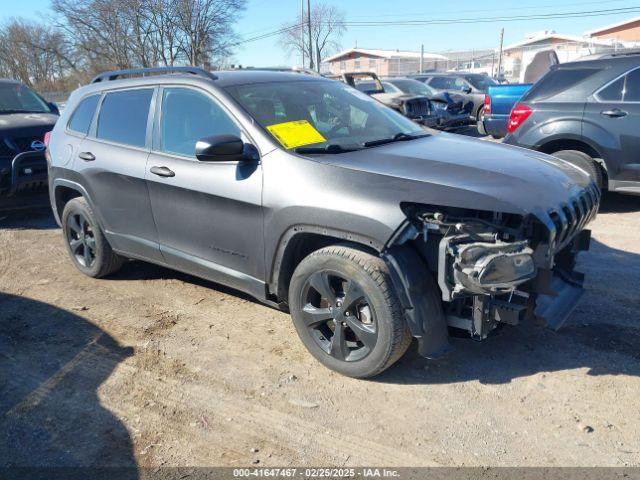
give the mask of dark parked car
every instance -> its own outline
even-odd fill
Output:
[[[47,170],[44,152],[45,148],[44,139],[45,133],[51,131],[58,117],[58,110],[56,106],[47,102],[35,92],[19,81],[0,79],[0,208],[19,206],[20,200],[10,200],[6,197],[14,197],[17,192],[45,187],[47,182]]]
[[[436,128],[450,130],[469,125],[471,104],[464,105],[464,96],[457,94],[450,94],[447,92],[436,92],[424,83],[410,78],[391,78],[382,81],[385,93],[376,95],[376,98],[384,102],[388,98],[391,100],[399,96],[414,95],[421,95],[428,98],[435,112],[437,119]]]
[[[557,65],[528,91],[511,112],[505,143],[524,147],[557,156],[589,171],[600,187],[616,192],[640,194],[640,162],[638,155],[640,148],[640,53],[623,53],[600,56],[594,59]]]
[[[470,103],[469,109],[474,120],[479,120],[482,114],[482,110],[484,103],[485,94],[490,86],[499,85],[496,81],[490,77],[484,74],[479,74],[459,72],[435,72],[436,73],[410,75],[413,78],[423,82],[438,92],[456,93],[463,96],[465,104]]]
[[[381,103],[341,82],[292,73],[258,71],[210,72],[187,67],[106,73],[73,93],[51,136],[48,150],[51,205],[62,230],[71,260],[84,274],[98,278],[115,272],[128,257],[153,262],[239,289],[274,307],[288,309],[303,344],[326,366],[348,376],[367,377],[383,371],[402,356],[415,336],[421,355],[434,358],[449,350],[448,327],[461,329],[477,340],[485,339],[497,325],[536,319],[556,328],[561,325],[582,294],[582,275],[574,271],[577,253],[589,247],[589,231],[583,228],[596,216],[600,192],[584,172],[553,157],[457,135],[426,130]]]
[[[435,110],[427,97],[421,94],[406,94],[402,93],[390,95],[386,92],[382,83],[376,73],[372,72],[345,72],[339,76],[339,79],[345,83],[370,96],[419,124],[429,127],[437,127],[439,115]]]

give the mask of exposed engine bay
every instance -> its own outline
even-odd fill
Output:
[[[580,228],[595,216],[598,198],[580,215],[574,214],[575,225],[557,226],[550,222],[544,223],[533,215],[524,216],[437,206],[407,205],[402,206],[410,224],[395,242],[412,245],[418,251],[437,283],[447,326],[467,331],[473,339],[482,340],[501,324],[515,325],[526,319],[558,330],[572,311],[583,293],[583,275],[575,270],[577,253],[589,249],[590,231]],[[430,348],[425,346],[420,352],[428,357]]]

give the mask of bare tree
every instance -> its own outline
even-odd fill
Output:
[[[208,67],[230,54],[230,45],[235,37],[232,27],[239,14],[246,7],[246,0],[178,0],[177,21],[181,36],[181,49],[189,64]]]
[[[340,49],[340,41],[346,30],[344,13],[335,6],[322,3],[314,3],[311,9],[310,24],[306,15],[299,15],[297,25],[283,25],[278,44],[290,55],[300,55],[304,52],[305,58],[313,59],[312,63],[319,72],[322,60],[332,53]],[[310,30],[311,41],[308,39]]]
[[[233,28],[240,12],[245,8],[247,0],[50,0],[55,21],[40,23],[17,19],[7,22],[0,30],[0,74],[20,79],[29,84],[43,85],[66,81],[70,86],[87,80],[98,71],[115,68],[149,67],[163,65],[192,64],[209,68],[218,67],[228,61],[237,40]]]
[[[29,85],[37,85],[41,88],[48,88],[55,82],[63,77],[65,69],[71,66],[67,59],[68,54],[63,36],[57,31],[47,26],[38,23],[17,19],[13,19],[2,26],[0,37],[0,64],[2,68],[2,75],[18,78]]]

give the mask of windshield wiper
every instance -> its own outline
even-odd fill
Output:
[[[337,154],[350,152],[360,150],[360,148],[345,148],[340,145],[336,144],[330,144],[324,147],[303,147],[305,146],[295,148],[294,151],[301,154]]]
[[[395,142],[400,141],[415,140],[413,139],[423,138],[429,134],[419,134],[413,135],[402,132],[399,132],[392,137],[364,142],[363,145],[365,147],[372,147]]]

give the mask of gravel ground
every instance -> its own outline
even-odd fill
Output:
[[[48,212],[13,215],[0,219],[0,446],[0,465],[274,466],[297,465],[334,466],[384,465],[388,466],[477,465],[510,466],[640,466],[640,416],[637,409],[640,386],[640,297],[640,198],[608,195],[594,224],[592,250],[581,257],[581,267],[587,274],[586,295],[562,331],[556,333],[528,325],[505,328],[483,343],[455,338],[456,351],[438,362],[420,358],[414,345],[404,359],[379,377],[365,382],[339,376],[318,365],[300,344],[288,316],[214,284],[140,262],[132,262],[111,279],[93,280],[78,273],[67,258],[60,232]]]

